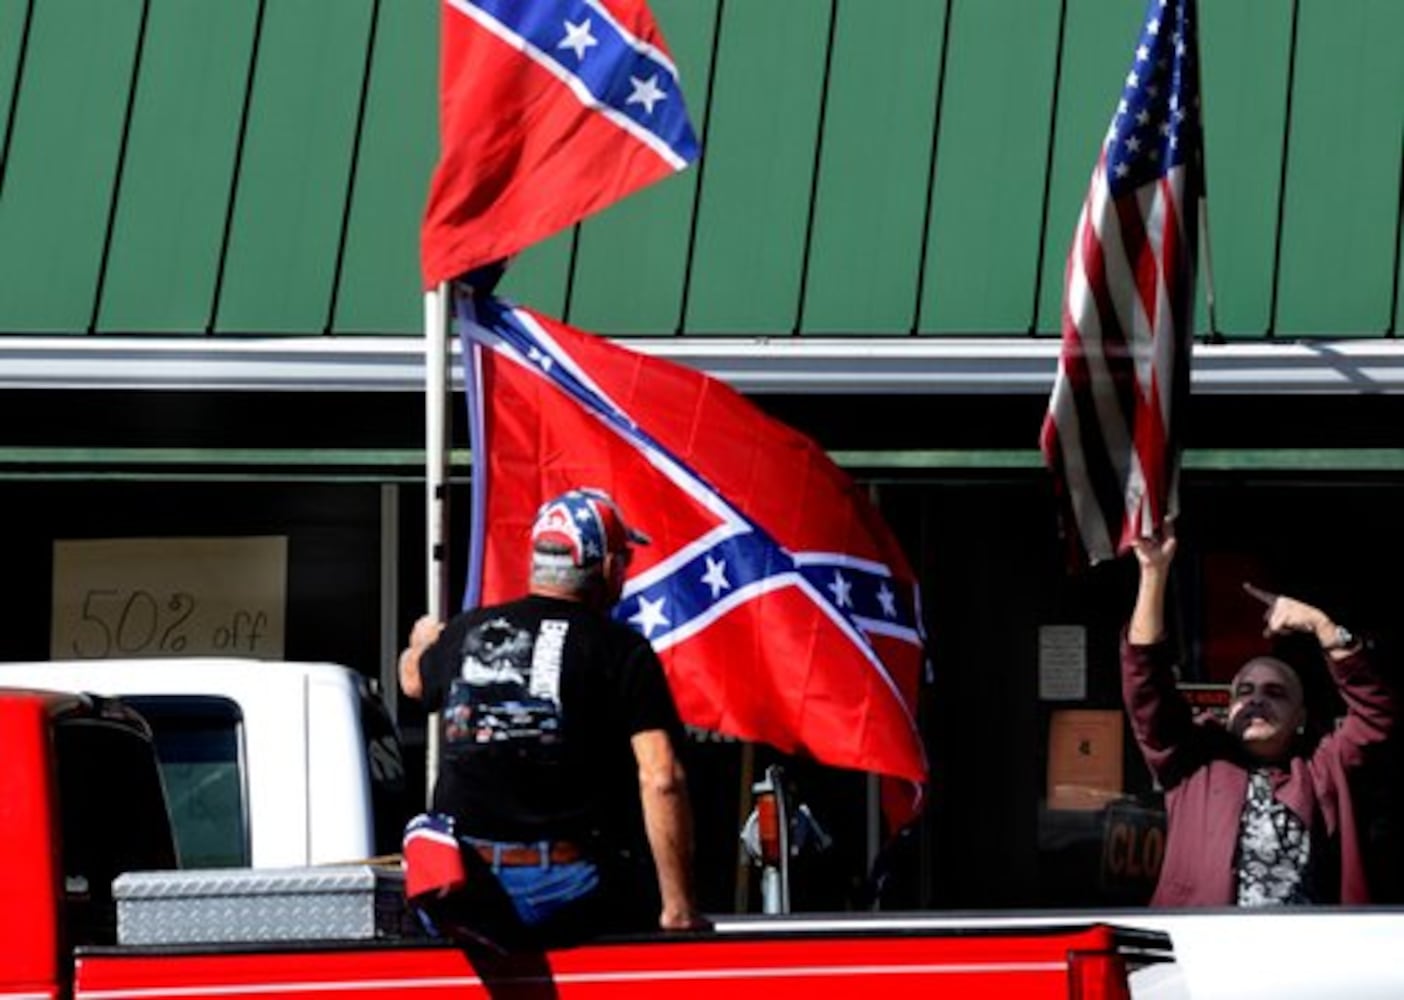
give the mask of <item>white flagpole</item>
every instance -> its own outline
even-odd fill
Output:
[[[449,289],[447,283],[442,282],[425,293],[425,440],[427,613],[442,621],[447,619],[448,561],[445,541],[447,532],[448,402],[448,335]],[[437,713],[431,713],[426,722],[426,804],[431,803],[437,772],[438,744]]]
[[[883,846],[882,837],[881,793],[880,776],[869,773],[865,783],[865,870],[871,875],[874,871]],[[881,511],[879,486],[876,482],[868,484],[867,490],[869,499],[874,509]]]
[[[1206,316],[1209,326],[1209,338],[1211,342],[1217,341],[1219,334],[1216,311],[1216,304],[1207,203],[1207,184],[1201,194],[1198,207],[1205,296]],[[1193,322],[1191,318],[1191,332],[1193,327]],[[1189,340],[1193,340],[1192,331]]]

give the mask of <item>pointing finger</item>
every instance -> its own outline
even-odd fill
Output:
[[[1245,581],[1242,585],[1243,589],[1251,596],[1270,608],[1276,601],[1279,595],[1273,593],[1265,590]]]

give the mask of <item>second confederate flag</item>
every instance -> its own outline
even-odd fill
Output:
[[[489,297],[464,295],[458,301],[468,385],[475,474],[469,603],[491,603],[518,595],[527,588],[528,528],[541,501],[567,488],[593,486],[608,490],[653,543],[639,550],[615,614],[649,638],[663,660],[682,717],[693,725],[812,756],[821,762],[903,778],[910,790],[901,804],[886,795],[889,821],[895,828],[914,815],[928,771],[913,707],[924,661],[917,586],[898,543],[862,490],[807,437],[770,418],[726,385],[690,368],[639,353]]]

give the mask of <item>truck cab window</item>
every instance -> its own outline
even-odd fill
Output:
[[[188,696],[145,695],[124,697],[150,724],[169,804],[181,868],[245,867],[251,864],[250,830],[242,753],[243,716],[237,704],[228,698],[213,696]]]

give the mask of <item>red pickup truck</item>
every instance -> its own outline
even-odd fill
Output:
[[[894,995],[936,991],[951,997],[1120,998],[1129,996],[1128,978],[1132,970],[1171,958],[1167,936],[1096,923],[993,928],[904,929],[888,920],[865,931],[860,920],[840,932],[808,932],[770,925],[763,931],[613,939],[540,954],[515,954],[490,960],[414,934],[268,941],[123,943],[112,883],[119,873],[173,868],[175,855],[149,729],[139,715],[119,702],[90,696],[0,689],[0,927],[0,1000],[15,998],[157,998],[306,996],[310,997],[651,996],[665,988],[669,996],[812,997],[815,991],[875,987]],[[245,922],[252,905],[256,924],[258,900],[242,900]]]

